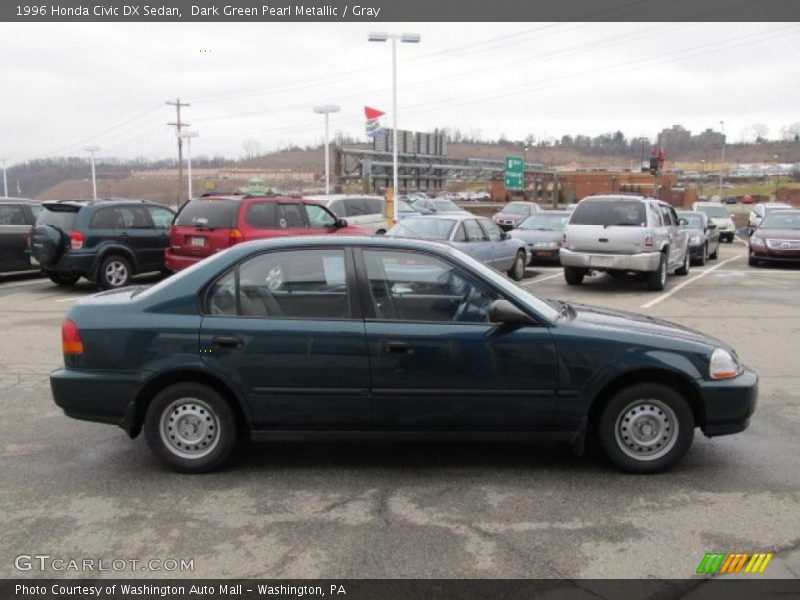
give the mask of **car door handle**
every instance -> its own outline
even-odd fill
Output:
[[[212,339],[212,344],[219,347],[230,348],[240,348],[244,345],[242,339],[236,336],[223,336],[214,336]]]
[[[384,345],[384,350],[386,353],[399,354],[413,354],[413,349],[408,343],[399,341],[387,341]]]
[[[599,238],[598,241],[604,243],[606,243],[610,240],[607,238]]]

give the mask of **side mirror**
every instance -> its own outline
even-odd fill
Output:
[[[343,228],[348,226],[346,219],[342,218],[337,218],[335,222],[335,226],[338,228]]]
[[[508,326],[517,327],[532,326],[536,325],[534,320],[510,302],[503,299],[499,299],[492,302],[488,309],[488,315],[490,323],[497,323]]]
[[[511,239],[511,235],[507,232],[502,232],[501,235],[501,240],[506,240]]]
[[[685,218],[679,218],[678,223],[681,227],[685,227],[688,226],[688,220]]]
[[[708,223],[707,228],[709,230],[713,230],[717,228],[717,225],[714,223],[710,223],[712,222]]]

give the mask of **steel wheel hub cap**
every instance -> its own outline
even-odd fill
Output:
[[[200,458],[207,455],[214,450],[219,440],[219,423],[216,415],[209,405],[203,401],[195,398],[182,398],[171,403],[162,414],[160,429],[161,438],[166,447],[175,455],[185,458]]]
[[[674,446],[677,440],[678,424],[674,411],[662,401],[655,399],[645,399],[635,401],[627,406],[620,414],[615,425],[615,435],[618,446],[627,455],[638,460],[654,460],[667,454]]]
[[[123,284],[127,278],[127,269],[125,265],[120,262],[115,261],[108,264],[105,271],[107,281],[113,286],[118,286]]]

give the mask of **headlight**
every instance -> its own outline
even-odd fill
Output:
[[[700,245],[701,243],[701,236],[699,235],[692,235],[689,239],[689,245],[695,246],[696,245]]]
[[[712,379],[727,379],[737,377],[741,372],[741,367],[736,358],[727,351],[718,347],[712,352],[709,368],[709,374]]]
[[[749,242],[751,246],[757,246],[762,247],[766,244],[762,238],[755,236],[754,236],[750,238]]]

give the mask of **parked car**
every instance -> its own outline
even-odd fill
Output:
[[[380,196],[354,195],[319,195],[317,196],[306,196],[305,199],[319,203],[328,208],[338,217],[345,218],[349,225],[363,228],[371,233],[385,233],[387,229],[387,219],[385,215],[385,199]]]
[[[443,214],[470,214],[450,200],[438,198],[426,199],[408,200],[413,209],[424,215]]]
[[[689,235],[689,247],[690,259],[700,265],[705,265],[708,259],[716,259],[718,255],[720,243],[720,236],[715,224],[711,222],[705,213],[697,211],[677,211],[678,217],[687,221],[684,227]]]
[[[420,216],[421,213],[417,211],[406,201],[402,200],[398,200],[398,220],[402,220],[409,217],[416,216]]]
[[[528,217],[519,224],[517,228],[511,231],[510,235],[514,238],[522,240],[528,247],[531,263],[538,261],[559,263],[559,252],[563,236],[563,231],[570,216],[569,211],[542,211]]]
[[[772,211],[779,210],[792,209],[792,206],[786,203],[780,202],[762,202],[754,205],[752,210],[750,211],[748,219],[748,235],[752,235],[753,231],[757,229],[764,218]]]
[[[749,240],[749,266],[756,266],[762,263],[775,262],[787,262],[800,263],[800,210],[785,209],[768,212]]]
[[[729,205],[737,204],[739,199],[735,196],[727,196],[723,198],[723,203]]]
[[[695,202],[692,206],[692,210],[702,212],[715,224],[720,236],[720,240],[727,243],[732,243],[735,236],[735,225],[733,220],[724,205],[717,201],[709,202]]]
[[[386,237],[310,236],[264,240],[238,245],[152,287],[116,290],[77,300],[62,325],[63,367],[49,376],[55,402],[71,418],[119,425],[132,438],[143,430],[149,446],[160,459],[179,472],[205,472],[225,462],[239,438],[272,439],[290,433],[311,438],[332,433],[465,436],[537,436],[568,441],[580,453],[588,436],[596,440],[614,465],[626,472],[653,473],[673,467],[690,447],[697,427],[707,436],[731,435],[747,428],[757,402],[758,376],[740,363],[733,348],[723,342],[669,322],[618,311],[540,299],[464,253],[443,244]]]
[[[485,264],[492,267],[518,281],[524,278],[525,265],[530,261],[525,244],[520,240],[513,239],[489,219],[467,213],[462,214],[434,215],[408,218],[398,223],[388,232],[386,236],[439,241],[446,242]]]
[[[43,210],[40,204],[27,199],[7,197],[8,198],[0,198],[0,272],[6,273],[38,269],[38,264],[31,260],[30,243],[30,236],[38,214]]]
[[[668,273],[687,275],[689,270],[688,233],[681,228],[682,224],[673,207],[657,199],[641,196],[602,195],[584,198],[573,211],[565,230],[560,255],[566,281],[570,285],[580,285],[587,273],[594,271],[606,271],[614,275],[629,272],[640,274],[650,290],[664,290]]]
[[[300,198],[283,196],[220,195],[204,195],[185,204],[178,214],[169,234],[169,246],[165,253],[166,268],[172,271],[179,271],[209,256],[238,243],[262,238],[333,234],[369,234],[368,229],[349,225],[345,219],[338,217],[326,207],[317,202]]]
[[[43,210],[38,217],[32,235],[31,247],[33,255],[47,276],[55,283],[62,286],[74,285],[82,276],[94,282],[104,290],[128,285],[135,274],[165,270],[164,251],[167,246],[169,228],[175,215],[171,209],[145,200],[123,199],[103,199],[94,201],[75,201],[71,200],[42,202]]]
[[[492,220],[504,231],[509,231],[515,228],[525,219],[542,210],[537,203],[529,202],[515,201],[504,205],[500,210],[492,216]]]

